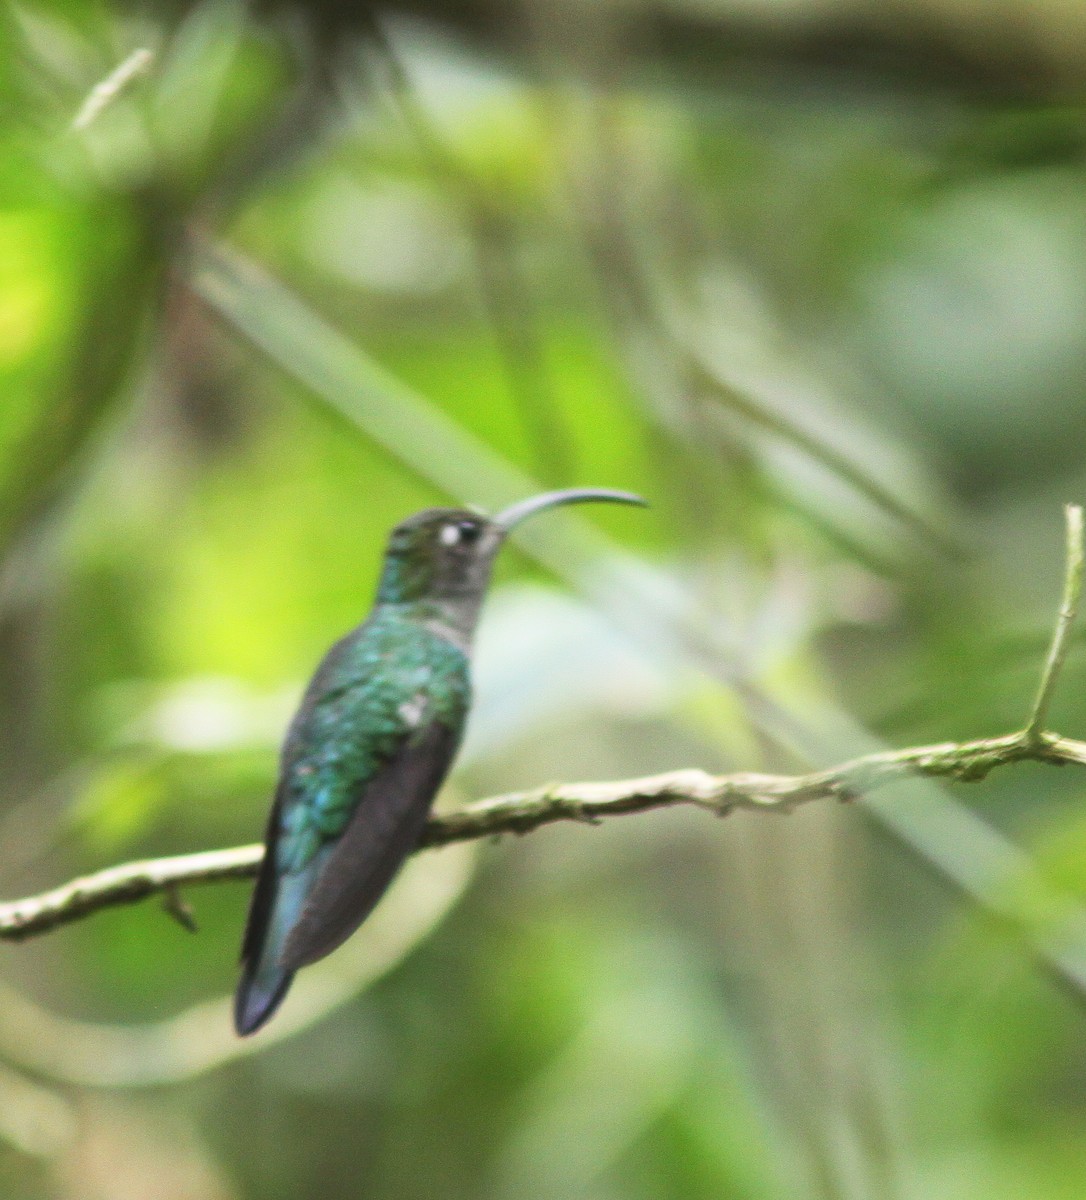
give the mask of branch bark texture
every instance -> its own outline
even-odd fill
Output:
[[[715,776],[694,768],[623,781],[559,785],[487,799],[455,812],[433,816],[424,830],[419,849],[509,833],[524,834],[546,825],[569,821],[596,824],[609,817],[683,805],[700,808],[722,817],[740,809],[786,813],[801,803],[826,799],[847,801],[908,776],[942,777],[960,781],[978,781],[997,767],[1025,761],[1086,766],[1086,743],[1052,734],[1033,735],[1024,731],[1005,736],[958,743],[949,742],[864,756],[826,770],[801,775],[737,774]],[[263,855],[263,845],[257,844],[129,863],[80,877],[46,893],[0,904],[0,939],[18,940],[46,932],[110,906],[135,902],[160,893],[170,900],[180,886],[256,877]]]

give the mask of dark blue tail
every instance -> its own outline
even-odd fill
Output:
[[[239,1035],[244,1036],[254,1033],[273,1015],[289,989],[294,973],[277,969],[269,971],[252,970],[246,965],[235,996],[234,1015],[235,1027]]]
[[[271,864],[265,864],[255,892],[243,949],[242,974],[235,997],[234,1018],[236,1031],[243,1036],[254,1033],[272,1016],[288,991],[295,972],[280,965],[282,950],[301,913],[317,863],[298,875],[277,877]]]

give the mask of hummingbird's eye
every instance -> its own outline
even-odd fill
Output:
[[[441,527],[438,536],[441,543],[445,546],[450,547],[460,544],[469,545],[475,542],[482,532],[482,527],[478,522],[467,520],[451,522]]]

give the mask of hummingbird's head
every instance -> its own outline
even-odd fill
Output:
[[[449,600],[484,592],[494,558],[506,532],[489,518],[470,510],[450,508],[431,508],[412,516],[395,527],[390,536],[378,596],[378,601],[400,603],[428,600]]]
[[[598,501],[643,505],[647,502],[634,494],[606,489],[582,488],[545,493],[513,505],[491,518],[467,509],[433,508],[420,512],[397,525],[390,536],[377,602],[402,603],[430,601],[474,604],[473,615],[485,592],[494,558],[508,533],[520,522],[540,512],[565,504]]]

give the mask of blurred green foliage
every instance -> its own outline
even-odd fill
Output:
[[[538,13],[528,60],[449,37],[457,6],[433,6],[438,25],[385,21],[382,37],[296,39],[303,16],[257,23],[233,0],[153,8],[27,0],[0,8],[0,868],[10,897],[113,862],[255,840],[274,779],[276,747],[302,682],[325,646],[366,611],[386,530],[409,511],[445,499],[494,507],[539,486],[585,483],[640,490],[653,510],[556,521],[504,557],[479,644],[476,714],[447,804],[554,779],[615,778],[674,768],[801,770],[871,748],[1010,732],[1026,720],[1060,588],[1062,500],[1081,500],[1086,473],[1085,113],[1062,99],[986,103],[822,78],[625,72],[604,21],[567,61],[558,9]],[[1086,840],[1079,775],[1032,765],[903,801],[899,809],[810,807],[789,819],[664,813],[419,859],[357,943],[313,970],[281,1032],[238,1044],[225,1026],[247,889],[231,884],[191,891],[200,932],[193,938],[152,904],[110,912],[5,952],[0,991],[0,1189],[4,1196],[226,1200],[314,1197],[653,1200],[1079,1198],[1086,1186],[1083,997],[1060,964],[1086,955]],[[1055,726],[1072,737],[1086,728],[1083,666],[1077,640],[1056,698]],[[75,129],[92,91],[139,48],[152,60]],[[989,846],[1014,846],[1037,868],[978,879]],[[940,819],[962,837],[930,854]]]

